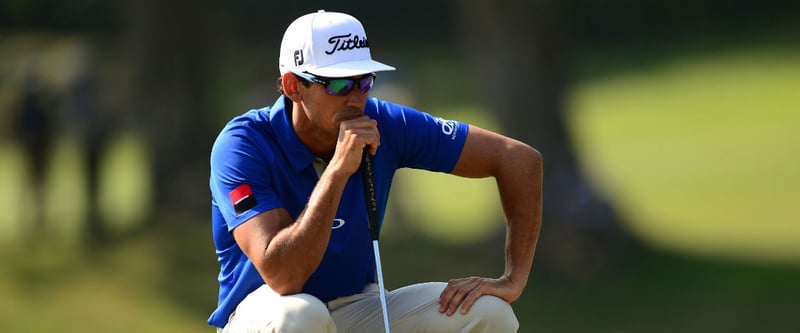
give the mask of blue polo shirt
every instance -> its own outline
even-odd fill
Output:
[[[210,188],[212,196],[212,218],[213,238],[220,266],[218,306],[208,320],[209,324],[223,328],[234,309],[249,293],[265,283],[252,263],[233,239],[232,230],[256,215],[275,208],[285,208],[294,219],[299,216],[319,178],[313,166],[315,158],[299,139],[292,126],[286,98],[282,95],[272,106],[249,111],[231,120],[220,133],[213,146],[211,154]],[[366,103],[365,114],[377,121],[382,143],[373,159],[374,176],[379,212],[379,225],[382,221],[393,177],[397,169],[405,167],[450,173],[460,155],[467,135],[468,124],[438,118],[408,107],[371,97]],[[324,302],[361,292],[366,284],[375,282],[375,264],[368,227],[362,178],[359,171],[350,177],[346,185],[336,215],[327,249],[319,266],[304,285],[303,292],[313,295]]]

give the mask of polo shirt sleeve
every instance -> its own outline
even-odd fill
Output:
[[[210,169],[210,186],[212,194],[212,204],[217,206],[225,221],[229,231],[258,214],[276,208],[283,207],[283,204],[275,193],[269,172],[268,162],[272,154],[266,150],[253,139],[260,137],[255,134],[252,126],[247,126],[247,119],[237,122],[232,122],[225,128],[214,143],[211,154]]]
[[[390,147],[397,152],[399,167],[405,167],[440,172],[450,173],[453,169],[459,158],[467,136],[469,124],[434,116],[428,113],[417,110],[413,108],[384,101],[378,100],[380,117],[383,121],[379,121],[381,136]]]

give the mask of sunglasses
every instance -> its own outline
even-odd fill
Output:
[[[293,73],[296,75],[311,82],[317,83],[324,86],[327,94],[331,95],[342,96],[348,95],[357,84],[361,93],[367,93],[372,87],[376,78],[375,74],[371,73],[361,78],[353,79],[355,78],[326,78],[320,77],[307,73]]]

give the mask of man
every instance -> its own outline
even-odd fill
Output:
[[[521,295],[529,276],[540,227],[542,161],[539,152],[520,142],[467,124],[437,118],[408,107],[368,97],[377,72],[395,69],[371,59],[368,40],[360,21],[347,14],[321,11],[300,17],[288,26],[282,41],[279,60],[281,96],[272,106],[250,111],[230,121],[215,142],[211,155],[211,178],[213,236],[221,269],[218,307],[208,320],[222,332],[381,332],[383,328],[375,265],[368,228],[363,183],[359,168],[364,152],[371,154],[380,220],[384,214],[393,175],[401,167],[419,168],[467,177],[495,177],[507,223],[506,259],[505,273],[499,278],[472,277],[407,286],[388,293],[389,318],[393,332],[516,332],[519,326],[510,304]]]

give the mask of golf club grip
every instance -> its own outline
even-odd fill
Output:
[[[372,240],[379,240],[378,217],[378,212],[376,194],[375,189],[372,159],[366,146],[364,149],[361,166],[361,171],[363,182],[368,220],[368,226],[370,234]]]

